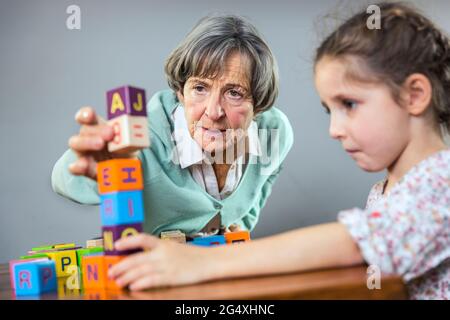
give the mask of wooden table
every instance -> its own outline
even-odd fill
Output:
[[[90,292],[83,292],[79,290],[69,290],[65,287],[60,287],[57,293],[41,295],[38,299],[141,299],[151,300],[155,299],[162,300],[169,299],[173,300],[186,299],[192,300],[203,299],[209,300],[214,299],[403,299],[407,298],[405,287],[399,277],[382,277],[381,284],[381,289],[368,289],[366,284],[367,280],[366,267],[362,266],[280,275],[225,280],[180,287],[150,290],[143,292],[108,292],[104,291]],[[8,265],[2,264],[0,268],[0,299],[15,299],[10,285]]]

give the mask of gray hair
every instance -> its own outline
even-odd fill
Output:
[[[278,95],[278,88],[279,80],[277,63],[268,45],[253,25],[243,17],[232,15],[211,15],[203,18],[199,21],[181,43],[174,50],[169,56],[165,65],[165,71],[169,86],[175,91],[182,91],[187,80],[192,76],[214,78],[219,74],[227,59],[233,53],[238,52],[248,57],[251,65],[250,72],[250,88],[254,106],[254,112],[259,113],[268,110],[274,103]]]

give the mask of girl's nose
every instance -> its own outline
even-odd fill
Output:
[[[345,135],[344,125],[342,117],[340,117],[338,113],[332,113],[334,112],[331,113],[329,129],[329,134],[331,138],[339,140],[343,138]]]

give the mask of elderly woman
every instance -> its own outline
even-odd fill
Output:
[[[171,90],[160,91],[153,96],[147,105],[151,142],[151,147],[140,151],[136,155],[142,162],[144,180],[145,232],[158,235],[162,232],[177,229],[192,237],[216,233],[220,230],[253,229],[271,191],[272,186],[281,169],[281,165],[293,143],[292,129],[286,116],[279,110],[272,106],[278,94],[277,66],[271,51],[254,26],[242,18],[228,15],[207,17],[201,20],[167,59],[165,71]],[[112,129],[89,106],[79,110],[75,118],[81,126],[79,133],[69,139],[69,148],[56,163],[52,175],[52,185],[55,192],[77,202],[87,204],[99,204],[96,179],[96,162],[115,157],[107,152],[106,143],[114,138]],[[265,132],[267,144],[263,143],[258,134],[260,130]]]

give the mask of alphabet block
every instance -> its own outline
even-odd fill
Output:
[[[127,192],[118,192],[102,195],[100,196],[101,202],[100,207],[102,226],[109,226],[127,224],[142,223],[144,220],[144,209],[143,204],[142,191],[129,191]]]
[[[47,252],[46,255],[55,262],[56,266],[56,273],[57,277],[66,277],[72,275],[69,271],[69,267],[72,266],[77,266],[77,261],[76,250],[60,250],[62,251]]]
[[[139,159],[113,159],[111,160],[99,162],[97,166],[97,172],[98,190],[100,194],[122,191],[130,191],[143,190],[143,184],[141,164]]]
[[[194,245],[203,246],[213,246],[222,245],[226,243],[225,238],[223,235],[212,235],[214,236],[210,236],[194,238],[192,242],[190,244]]]
[[[142,224],[138,223],[139,224],[133,224],[110,226],[103,226],[102,230],[104,242],[104,249],[105,255],[126,255],[134,253],[141,250],[135,250],[119,251],[114,248],[114,243],[120,239],[123,238],[141,233],[143,231]]]
[[[35,261],[16,264],[13,268],[15,288],[15,293],[17,296],[30,295],[38,295],[43,293],[56,291],[56,275],[55,262],[48,260],[46,261]]]
[[[147,117],[142,117],[126,115],[122,115],[118,117],[108,121],[108,123],[113,129],[115,135],[112,141],[108,143],[108,151],[120,154],[123,153],[130,153],[150,146],[149,130],[148,127]]]
[[[9,263],[9,264],[10,284],[12,289],[15,289],[14,268],[14,266],[18,264],[25,263],[27,263],[35,261],[47,261],[49,260],[48,257],[43,257],[45,258],[32,258],[24,260],[11,260]]]
[[[240,243],[248,241],[250,241],[250,232],[248,231],[237,231],[235,232],[227,232],[224,234],[225,238],[227,244],[233,244]]]
[[[136,87],[128,86],[123,86],[108,91],[106,95],[107,95],[107,107],[108,119],[112,119],[125,114],[137,116],[146,117],[147,116],[146,107],[146,101],[145,90]]]
[[[167,231],[161,232],[160,237],[163,240],[171,240],[180,243],[186,243],[186,235],[182,232],[179,230],[173,230],[171,231]]]
[[[82,257],[82,263],[83,285],[84,289],[100,289],[105,288],[106,271],[105,267],[104,256],[95,254],[93,255],[87,255]]]
[[[114,265],[118,263],[124,258],[126,257],[122,256],[105,256],[106,276],[106,288],[109,290],[121,290],[121,288],[116,284],[115,280],[108,277],[108,272],[110,268]]]
[[[91,248],[83,248],[76,250],[77,259],[77,263],[79,267],[81,267],[82,261],[82,257],[86,255],[90,255],[94,254],[103,253],[103,247],[95,247]]]
[[[101,238],[97,238],[95,239],[91,239],[86,241],[86,248],[103,247],[103,239]]]

